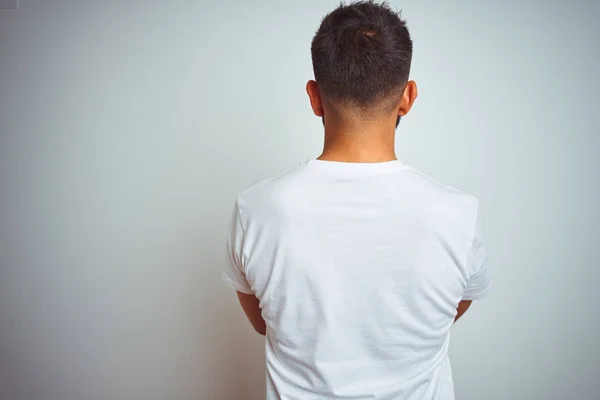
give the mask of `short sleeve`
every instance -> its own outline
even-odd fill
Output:
[[[478,300],[486,297],[490,289],[491,283],[491,278],[490,269],[488,263],[487,253],[483,242],[480,218],[478,215],[472,243],[467,259],[467,263],[466,267],[467,271],[473,271],[468,281],[463,300]]]
[[[236,201],[230,222],[227,243],[227,260],[222,270],[222,278],[231,288],[240,292],[250,294],[253,292],[246,278],[244,270],[243,244],[245,236],[240,214],[238,203]]]

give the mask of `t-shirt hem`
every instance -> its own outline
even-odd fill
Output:
[[[480,300],[484,298],[489,294],[491,286],[491,282],[487,287],[487,288],[482,291],[481,292],[469,295],[465,295],[462,299],[463,300]]]
[[[243,285],[237,282],[233,281],[230,277],[226,275],[224,271],[223,271],[221,275],[222,278],[225,283],[231,288],[237,291],[247,294],[253,294],[253,292],[250,288]]]

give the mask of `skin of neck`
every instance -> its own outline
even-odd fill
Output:
[[[417,88],[414,81],[407,82],[397,103],[392,107],[379,108],[379,112],[362,113],[351,107],[343,107],[339,104],[328,104],[327,100],[322,98],[320,90],[316,81],[310,80],[307,84],[306,88],[314,114],[323,119],[325,133],[323,153],[317,159],[327,161],[369,163],[382,162],[396,160],[395,145],[396,123],[398,118],[407,114],[410,110],[417,96]]]
[[[324,126],[324,149],[318,159],[330,161],[368,163],[382,162],[396,160],[395,145],[395,133],[397,114],[384,115],[366,121],[329,115],[325,111]]]

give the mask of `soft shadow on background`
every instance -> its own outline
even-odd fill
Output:
[[[269,2],[124,1],[22,0],[17,11],[0,11],[0,400],[264,399],[264,343],[245,320],[233,292],[219,280],[227,222],[237,191],[261,178],[280,173],[320,152],[322,124],[310,111],[303,85],[312,77],[309,43],[323,15],[337,5],[338,1]],[[595,398],[600,391],[599,233],[599,137],[600,49],[598,45],[600,1],[437,2],[391,2],[403,10],[416,45],[412,71],[421,91],[412,113],[400,124],[398,149],[401,159],[438,179],[479,196],[495,275],[494,292],[488,299],[476,304],[452,332],[451,354],[458,398],[468,400]]]

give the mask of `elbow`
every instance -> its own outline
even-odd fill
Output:
[[[254,326],[255,331],[259,334],[263,336],[266,336],[266,324],[263,322],[262,324],[258,324]]]

